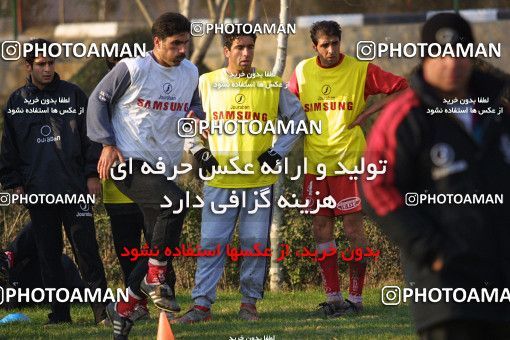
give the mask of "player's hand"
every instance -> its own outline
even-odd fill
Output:
[[[200,167],[204,169],[208,172],[212,174],[213,168],[218,166],[219,164],[215,157],[212,154],[210,150],[206,148],[202,148],[194,154],[195,159],[198,161]]]
[[[259,163],[261,167],[264,163],[266,163],[273,169],[275,168],[278,162],[278,161],[282,160],[282,157],[275,151],[271,148],[265,152],[256,159],[260,162]]]
[[[361,126],[366,120],[369,116],[369,115],[361,113],[348,127],[350,129],[354,128],[356,126]]]
[[[99,174],[100,179],[109,179],[109,175],[110,169],[113,165],[115,161],[120,161],[118,162],[125,163],[125,159],[119,150],[115,146],[109,145],[103,146],[100,158],[98,162],[97,170]]]
[[[22,186],[18,186],[20,187],[16,187],[13,189],[13,193],[15,194],[19,194],[18,195],[24,194],[24,190]]]
[[[434,272],[438,272],[442,270],[444,266],[444,264],[443,260],[439,257],[435,259],[431,266],[431,268]]]
[[[91,177],[87,179],[87,185],[88,193],[91,195],[100,196],[101,192],[101,184],[99,178],[95,177]]]

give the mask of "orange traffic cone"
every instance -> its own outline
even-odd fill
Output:
[[[158,329],[157,338],[157,340],[175,340],[175,338],[165,312],[161,311],[160,313]]]

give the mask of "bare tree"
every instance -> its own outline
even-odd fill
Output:
[[[103,22],[106,21],[106,0],[99,0],[98,3],[98,21],[99,21]]]
[[[248,15],[248,21],[253,24],[259,22],[260,16],[260,8],[261,0],[250,0],[249,10]]]
[[[86,4],[87,3],[91,6],[93,11],[98,14],[97,15],[97,19],[100,23],[106,21],[107,4],[107,0],[86,0]],[[64,22],[64,0],[60,0],[59,3],[59,22],[62,23]]]
[[[273,216],[270,235],[272,254],[269,274],[270,280],[270,291],[277,291],[282,288],[283,280],[283,268],[281,262],[276,261],[279,256],[279,246],[281,242],[281,229],[283,213],[281,208],[279,208],[277,204],[274,204]],[[284,71],[286,63],[288,37],[287,34],[279,33],[278,37],[276,57],[272,72],[276,75],[281,76]],[[280,0],[280,11],[279,20],[281,25],[287,25],[289,12],[288,4],[288,0]],[[283,193],[284,183],[284,176],[282,173],[274,187],[274,196],[276,201]]]
[[[146,20],[149,27],[150,28],[152,27],[153,21],[147,9],[141,0],[135,0],[135,1],[145,20]]]
[[[193,2],[193,0],[179,0],[179,12],[183,15],[189,19],[190,19],[192,14],[191,11],[191,6]],[[189,60],[190,55],[193,53],[194,47],[193,41],[191,38],[188,51],[186,55],[186,56]]]
[[[223,22],[226,9],[228,2],[227,0],[207,0],[210,17],[215,25],[220,22]],[[190,59],[192,63],[196,65],[200,64],[203,60],[210,45],[214,37],[215,36],[211,34],[209,34],[202,39],[202,43],[200,45],[193,53]]]
[[[59,23],[62,24],[65,22],[65,7],[64,0],[60,0],[59,3]]]
[[[277,50],[276,56],[275,63],[272,70],[275,75],[281,76],[284,71],[286,63],[287,50],[288,40],[288,35],[284,33],[280,32],[278,35]],[[289,21],[288,14],[289,16],[288,0],[280,0],[280,13],[279,20],[281,25],[287,26]]]
[[[188,18],[190,18],[191,12],[191,4],[192,0],[180,0],[178,1],[179,5],[179,12],[183,15]]]

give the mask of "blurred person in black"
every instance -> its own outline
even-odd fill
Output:
[[[362,181],[363,194],[369,213],[400,249],[406,280],[414,291],[429,292],[434,288],[442,291],[442,299],[438,302],[412,301],[411,306],[417,330],[421,339],[510,339],[510,304],[504,293],[510,285],[510,256],[505,247],[510,237],[510,209],[506,206],[489,201],[485,204],[470,203],[418,204],[409,194],[445,195],[459,194],[463,197],[474,194],[493,195],[510,193],[510,111],[501,98],[507,84],[492,75],[484,74],[473,68],[473,58],[453,56],[436,57],[426,56],[410,80],[410,88],[385,107],[370,133],[365,155],[366,163],[376,163],[380,160],[388,160],[387,172],[370,181]],[[459,15],[451,13],[440,13],[428,20],[422,30],[422,42],[466,47],[475,42],[470,25]],[[463,303],[454,300],[452,293],[447,301],[447,290],[454,290],[462,288],[471,299]],[[499,295],[501,301],[483,300],[484,291]],[[437,108],[440,112],[455,108],[458,113],[429,113]],[[479,114],[495,107],[497,114],[491,113]]]

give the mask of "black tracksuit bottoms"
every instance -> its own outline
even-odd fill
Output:
[[[83,280],[88,288],[94,292],[97,289],[106,290],[107,286],[104,269],[99,253],[92,212],[92,206],[85,204],[80,205],[33,205],[27,207],[30,213],[42,278],[45,288],[57,288],[65,287],[65,279],[63,274],[62,259],[63,246],[62,225],[69,240],[75,258]],[[52,313],[49,317],[51,321],[70,321],[70,303],[62,303],[54,300],[51,304]],[[96,301],[92,306],[96,323],[101,321],[106,317],[104,304]]]

